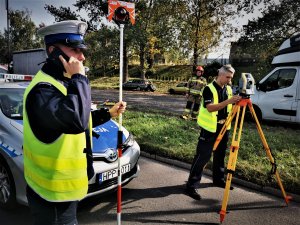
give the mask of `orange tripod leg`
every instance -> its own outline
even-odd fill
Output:
[[[275,176],[278,184],[280,188],[286,203],[288,206],[289,201],[293,198],[291,196],[287,196],[286,192],[285,191],[281,180],[277,168],[276,170],[275,160],[268,145],[265,137],[259,122],[253,107],[251,102],[250,101],[248,105],[251,113],[256,122],[256,126],[260,137],[267,155],[272,165],[275,165]]]
[[[245,114],[246,105],[244,105],[243,108],[241,120],[239,122],[240,110],[240,106],[238,106],[237,114],[233,133],[232,141],[230,149],[229,160],[228,158],[227,173],[226,184],[224,192],[224,195],[222,203],[222,207],[220,213],[220,222],[222,223],[225,218],[227,206],[229,198],[229,195],[231,183],[232,178],[235,171],[238,154],[239,146],[242,132],[244,116]],[[237,136],[237,129],[239,123],[239,127],[238,134]]]
[[[228,117],[227,118],[220,132],[217,137],[213,147],[213,151],[215,151],[217,149],[218,145],[222,139],[227,129],[231,123],[232,121],[239,109],[238,105],[235,105],[232,110]]]
[[[219,143],[222,139],[226,130],[235,116],[236,116],[235,124],[234,129],[232,136],[232,140],[231,144],[230,151],[227,168],[227,174],[225,190],[224,191],[224,195],[222,203],[222,207],[220,211],[220,220],[221,224],[224,221],[226,213],[227,205],[229,198],[229,194],[231,183],[232,178],[235,171],[239,147],[242,131],[244,119],[246,108],[248,106],[252,115],[256,122],[256,126],[267,155],[272,165],[275,165],[275,160],[268,145],[260,125],[254,110],[250,99],[243,99],[234,106],[232,111],[229,115],[214,145],[213,150],[217,150],[216,149]],[[275,169],[274,173],[285,200],[286,204],[292,199],[291,196],[287,196],[283,186],[277,170]],[[240,113],[240,109],[241,105],[243,108],[241,120],[239,120]],[[236,139],[238,123],[239,125],[238,136]]]

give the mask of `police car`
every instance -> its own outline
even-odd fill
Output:
[[[23,95],[26,88],[30,82],[5,82],[8,80],[12,81],[16,79],[27,81],[32,79],[32,76],[6,74],[0,73],[0,207],[5,208],[11,208],[17,205],[15,203],[27,204],[26,192],[25,189],[26,185],[23,173],[23,152],[22,148],[23,140],[23,122],[22,118],[23,106]],[[117,176],[118,160],[116,147],[117,145],[117,134],[119,127],[115,121],[111,120],[95,128],[92,131],[97,135],[93,135],[93,151],[95,176],[89,182],[89,188],[87,197],[117,189]],[[121,159],[122,184],[125,185],[139,174],[139,168],[138,161],[140,154],[140,147],[129,132],[123,127],[123,153]]]

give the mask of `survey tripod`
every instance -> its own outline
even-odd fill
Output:
[[[230,125],[232,120],[236,115],[236,118],[233,132],[227,168],[227,175],[222,206],[220,213],[220,222],[222,223],[225,217],[231,183],[232,178],[235,171],[241,137],[244,119],[247,105],[249,109],[253,118],[254,118],[258,132],[264,148],[269,159],[272,165],[272,172],[276,177],[277,182],[280,188],[283,195],[285,201],[287,205],[291,197],[287,195],[282,184],[277,168],[274,158],[268,145],[261,127],[255,112],[249,96],[244,96],[241,100],[235,104],[220,132],[216,140],[214,145],[213,150],[215,150],[222,139],[227,129]],[[242,112],[240,118],[240,112],[242,106]]]

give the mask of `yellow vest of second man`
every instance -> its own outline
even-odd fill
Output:
[[[202,99],[200,110],[197,120],[198,125],[204,129],[210,132],[215,133],[217,128],[217,117],[218,111],[213,112],[209,112],[205,106],[204,108],[204,100]],[[218,104],[219,103],[218,94],[216,89],[213,84],[214,83],[211,83],[207,85],[210,89],[213,95],[213,101],[214,104]],[[228,84],[226,87],[227,89],[228,99],[232,97],[232,90],[230,86]],[[228,115],[231,111],[232,109],[232,104],[228,104],[227,107],[227,111]],[[227,129],[229,130],[231,127],[231,125],[229,125]]]

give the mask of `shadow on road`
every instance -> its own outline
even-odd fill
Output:
[[[32,217],[31,216],[29,207],[19,205],[16,209],[10,210],[6,210],[0,209],[0,224],[3,225],[32,225],[33,223]]]
[[[178,185],[174,186],[169,186],[154,188],[139,189],[129,188],[131,189],[123,188],[122,191],[122,221],[126,221],[126,224],[133,224],[137,223],[146,224],[196,224],[205,225],[220,224],[218,223],[214,223],[192,222],[187,219],[184,221],[179,221],[167,219],[160,219],[163,218],[174,218],[179,215],[185,218],[189,218],[189,215],[193,215],[210,213],[214,213],[218,214],[221,208],[220,201],[215,199],[205,199],[198,201],[191,199],[187,196],[187,198],[183,197],[184,193],[185,185]],[[82,201],[79,206],[79,215],[89,213],[91,220],[96,220],[104,224],[116,220],[116,213],[117,197],[116,193],[111,193],[111,194],[100,197],[93,198]],[[265,201],[261,202],[257,202],[236,204],[230,206],[230,210],[246,210],[282,208],[284,206],[275,206],[273,201]],[[167,203],[165,210],[147,211],[147,206],[144,206],[145,202],[156,204],[157,200],[164,202],[170,201],[169,197],[173,197],[172,201],[172,205],[176,205],[176,201],[179,201],[178,206],[183,205],[180,201],[188,201],[189,206],[192,202],[192,207],[188,207],[179,209],[169,208]],[[213,185],[209,183],[203,183],[200,188],[210,187]],[[95,222],[97,221],[89,221],[89,223]],[[97,208],[101,203],[101,207]]]

